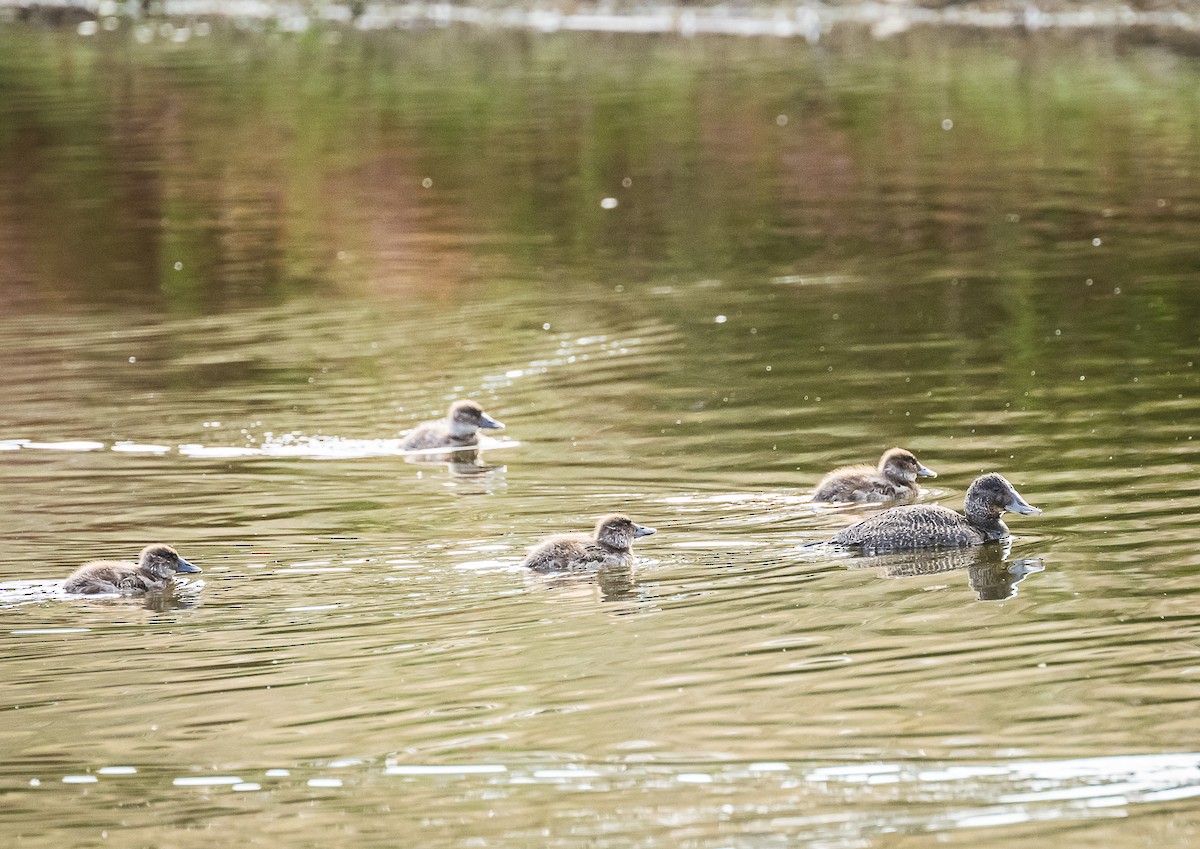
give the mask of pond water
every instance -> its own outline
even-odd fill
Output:
[[[13,847],[168,846],[911,847],[1188,846],[1200,841],[1196,701],[1200,694],[1200,260],[1200,66],[1192,55],[1109,35],[1011,35],[920,29],[882,44],[851,30],[812,46],[802,42],[448,30],[385,34],[315,31],[292,37],[220,26],[188,40],[122,25],[85,40],[72,29],[0,26],[0,844]],[[923,498],[957,508],[975,474],[1000,470],[1043,515],[1012,517],[1013,545],[954,557],[854,558],[811,544],[873,511],[812,505],[806,493],[833,466],[873,460],[901,444],[939,472]],[[597,515],[618,510],[654,527],[630,573],[566,579],[523,574],[520,558],[544,534],[588,529]],[[54,584],[85,559],[128,556],[161,539],[204,568],[170,595],[133,600],[64,598]],[[396,437],[465,396],[508,424],[478,457],[451,464],[402,457]]]

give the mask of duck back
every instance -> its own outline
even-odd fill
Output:
[[[599,544],[585,535],[562,535],[549,538],[534,548],[523,562],[523,566],[539,572],[572,571],[588,571],[611,567],[632,565],[633,559],[631,552],[615,550]]]
[[[959,548],[983,544],[989,538],[983,531],[973,526],[964,516],[938,505],[906,505],[893,508],[843,529],[831,541],[837,545],[860,548],[866,553],[944,548]]]
[[[137,564],[125,561],[97,561],[83,565],[70,575],[64,582],[64,590],[69,593],[93,594],[108,593],[139,593],[166,587],[166,582],[159,582],[139,570]]]
[[[830,473],[821,480],[813,494],[813,500],[831,502],[880,502],[903,497],[916,492],[917,488],[916,484],[907,485],[902,481],[895,481],[884,476],[875,467],[864,465],[841,468]]]
[[[405,437],[401,445],[403,450],[425,450],[437,448],[457,446],[467,446],[477,444],[477,439],[473,437],[466,439],[454,439],[443,422],[430,422],[421,425]]]

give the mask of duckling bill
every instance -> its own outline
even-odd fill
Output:
[[[654,534],[656,529],[636,524],[626,516],[617,514],[604,517],[598,521],[592,538],[582,534],[553,536],[543,541],[532,550],[523,562],[523,566],[539,572],[574,571],[594,571],[602,568],[629,567],[633,564],[632,545],[636,538]]]
[[[894,447],[884,453],[876,467],[865,465],[842,467],[827,474],[819,483],[812,496],[814,501],[833,502],[880,502],[913,496],[918,490],[917,479],[921,477],[935,478],[937,473],[923,465],[911,451]]]
[[[1000,516],[1006,511],[1027,515],[1040,514],[1041,510],[1027,503],[1004,477],[994,472],[979,477],[973,482],[965,497],[964,515],[937,505],[906,505],[895,507],[843,529],[831,541],[836,545],[858,549],[866,554],[975,546],[1007,538],[1010,532]]]
[[[137,594],[165,589],[171,582],[175,573],[200,573],[201,569],[186,560],[171,546],[163,544],[151,544],[142,549],[137,562],[104,560],[86,563],[70,575],[64,583],[64,590],[69,593],[97,594],[106,593]]]
[[[460,400],[451,404],[444,419],[425,422],[421,424],[405,437],[401,444],[403,450],[424,450],[440,448],[459,448],[478,445],[478,431],[482,429],[503,430],[504,424],[488,415],[478,403],[468,400]]]

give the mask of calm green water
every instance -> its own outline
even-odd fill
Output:
[[[832,43],[445,32],[288,38],[216,29],[204,39],[137,41],[127,27],[92,38],[11,24],[0,29],[0,728],[0,844],[5,846],[848,847],[1194,846],[1200,839],[1200,612],[1200,367],[1200,64],[1186,55],[1105,38],[998,37],[919,31],[883,44],[846,33]],[[806,546],[869,512],[814,507],[804,496],[824,472],[900,443],[941,473],[926,498],[954,507],[978,472],[1001,470],[1044,515],[1012,518],[1012,551],[872,561]],[[632,574],[564,580],[529,577],[518,566],[525,549],[546,533],[581,530],[614,509],[655,527]],[[53,584],[86,558],[127,555],[156,539],[173,543],[205,571],[166,599],[83,600],[58,597]],[[458,397],[474,397],[510,427],[475,464],[413,463],[397,453],[396,436]]]

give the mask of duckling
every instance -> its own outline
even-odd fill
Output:
[[[884,452],[876,468],[865,465],[843,467],[829,473],[820,481],[812,496],[814,501],[837,502],[880,502],[914,495],[918,491],[917,477],[937,477],[936,472],[926,467],[909,451],[897,447]]]
[[[175,549],[168,545],[158,543],[146,546],[140,553],[138,562],[102,560],[87,563],[80,567],[65,580],[64,587],[65,592],[86,594],[109,593],[135,594],[164,589],[170,584],[174,573],[200,573],[201,569],[192,564],[179,555]]]
[[[837,545],[859,549],[865,554],[926,549],[970,547],[1004,539],[1009,536],[1009,530],[1000,517],[1004,511],[1026,514],[1040,514],[1041,510],[1028,504],[1004,477],[995,472],[979,476],[972,484],[965,497],[965,516],[938,505],[906,505],[895,507],[843,529],[831,541]]]
[[[553,536],[543,541],[531,551],[523,562],[524,566],[539,572],[568,571],[585,571],[616,567],[630,567],[633,562],[631,548],[635,538],[651,535],[656,532],[654,528],[637,525],[626,516],[617,514],[604,517],[598,521],[592,539],[583,534]]]
[[[477,432],[480,428],[504,430],[504,424],[485,413],[478,403],[468,400],[459,400],[450,405],[446,418],[422,423],[405,437],[401,444],[403,450],[470,447],[478,443]]]

